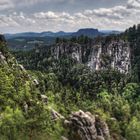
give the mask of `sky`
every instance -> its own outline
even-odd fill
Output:
[[[134,24],[140,23],[140,0],[0,0],[0,33],[6,33],[29,32],[33,32],[54,31],[52,32],[62,31],[71,32],[76,31],[81,28],[97,28],[100,30],[124,30]]]

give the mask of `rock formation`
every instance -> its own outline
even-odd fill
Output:
[[[69,129],[70,136],[69,140],[111,140],[111,138],[108,126],[107,125],[99,116],[95,116],[88,112],[84,112],[80,110],[80,111],[71,114],[68,120],[65,120],[65,124]]]
[[[7,58],[3,55],[3,51],[4,45],[6,42],[6,41],[3,35],[0,34],[0,63],[7,64],[6,59]]]
[[[7,64],[6,59],[6,58],[2,53],[0,50],[0,63]]]
[[[84,64],[88,66],[93,70],[98,70],[111,68],[119,71],[122,73],[126,73],[126,75],[129,71],[131,66],[130,59],[131,57],[129,43],[125,41],[120,39],[121,40],[111,40],[107,42],[103,41],[93,42],[91,44],[87,44],[83,45],[76,43],[59,43],[53,47],[51,48],[52,56],[53,56],[57,59],[61,58],[62,55],[68,56],[74,59],[79,63],[80,63]]]
[[[47,105],[48,101],[48,97],[45,95],[41,95],[41,99],[43,103]]]
[[[63,116],[59,113],[53,109],[51,109],[51,114],[52,120],[55,120],[64,119],[64,116]]]
[[[0,42],[6,43],[5,37],[4,36],[0,34]]]

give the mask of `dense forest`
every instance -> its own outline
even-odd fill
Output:
[[[0,45],[0,122],[0,140],[78,140],[140,140],[140,59],[140,25],[135,25],[119,35],[112,35],[105,37],[99,37],[92,39],[84,36],[76,37],[72,37],[71,39],[57,38],[55,45],[47,46],[37,45],[33,50],[25,51],[10,51],[6,46],[6,41],[1,38]],[[102,44],[105,51],[112,42],[117,45],[117,53],[119,50],[118,46],[122,44],[129,44],[131,54],[130,59],[131,67],[129,67],[129,72],[122,72],[115,68],[111,67],[112,60],[116,57],[103,52],[101,57],[100,55],[101,63],[100,61],[101,68],[97,70],[91,69],[87,64],[93,44]],[[80,109],[84,112],[89,112],[96,117],[96,121],[100,123],[95,123],[96,133],[101,137],[82,139],[81,135],[81,130],[76,131],[80,127],[74,127],[66,126],[65,121],[71,119],[74,124],[80,118],[76,118],[73,122],[71,113],[79,111]],[[73,48],[76,52],[75,48],[81,48],[81,59],[74,59],[71,55]],[[105,122],[104,125],[110,130],[107,138],[105,131],[102,130],[103,134],[100,133],[99,125],[101,128],[101,122]],[[67,53],[63,53],[62,47],[59,52],[59,57],[57,57],[57,51],[56,46],[62,46]],[[116,67],[121,66],[120,62],[116,62]],[[103,121],[97,121],[97,116]],[[67,46],[72,49],[66,49]],[[86,131],[85,135],[90,132]],[[120,57],[124,57],[122,53]],[[80,123],[82,122],[84,124],[81,119]]]

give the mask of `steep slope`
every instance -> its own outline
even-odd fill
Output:
[[[49,107],[56,110],[52,110],[53,120],[58,120],[65,117],[68,121],[68,130],[59,124],[54,129],[58,136],[52,139],[54,140],[59,140],[61,134],[63,139],[69,138],[70,140],[79,139],[79,140],[94,137],[100,139],[104,139],[105,137],[104,133],[109,131],[112,139],[119,140],[140,140],[140,120],[139,116],[140,106],[140,87],[139,83],[134,83],[132,79],[133,74],[131,74],[132,57],[134,44],[132,42],[131,47],[127,40],[127,36],[111,36],[103,38],[90,39],[82,36],[83,37],[74,38],[67,40],[60,39],[57,43],[46,48],[45,46],[37,46],[34,50],[27,52],[16,52],[14,53],[18,61],[24,65],[26,69],[30,70],[36,74],[39,78],[42,86],[39,85],[42,92],[48,95]],[[108,128],[103,129],[102,125],[105,126],[107,125],[100,123],[100,120],[93,121],[94,116],[99,115],[102,121],[107,123]],[[88,111],[95,115],[93,116],[89,113],[85,113]],[[83,110],[84,112],[79,111],[77,115],[77,110]],[[94,121],[96,125],[92,125]],[[72,112],[76,112],[69,115]],[[94,131],[96,135],[93,135]],[[55,137],[54,133],[51,132]]]
[[[60,58],[66,57],[64,58],[72,59],[78,64],[83,64],[88,67],[92,70],[98,70],[96,71],[102,70],[106,70],[111,69],[118,70],[119,72],[127,74],[130,71],[131,67],[131,51],[129,42],[121,39],[110,39],[106,38],[102,38],[99,40],[91,40],[87,42],[84,43],[68,41],[64,42],[57,43],[54,45],[46,47],[42,46],[37,47],[32,51],[28,52],[28,56],[24,57],[23,59],[29,59],[28,63],[29,67],[34,65],[34,69],[36,67],[37,69],[37,64],[39,67],[39,62],[40,60],[42,64],[46,62],[46,68],[48,64],[48,68],[50,64],[49,62],[47,65],[48,58],[52,58],[52,60],[56,60],[58,61],[62,59]],[[18,59],[20,59],[20,54],[22,58],[23,53],[22,52],[18,55]],[[24,63],[27,68],[26,62],[25,60]],[[31,54],[32,58],[30,56]]]
[[[140,50],[140,24],[136,25],[132,26],[134,27],[130,27],[130,28],[126,30],[124,34],[121,34],[126,38],[127,38],[130,43],[130,47],[132,52],[131,57],[132,69],[135,81],[139,81],[140,83],[140,52],[139,54]]]
[[[128,73],[130,69],[131,65],[130,59],[130,47],[128,42],[120,39],[112,39],[108,41],[107,42],[107,38],[99,41],[95,41],[90,44],[86,44],[70,43],[63,43],[57,44],[53,47],[51,52],[53,57],[57,59],[61,58],[64,55],[69,56],[78,62],[78,63],[85,64],[91,68],[93,70],[103,70],[110,68],[115,69],[121,72],[122,73]]]
[[[21,136],[23,140],[24,139],[28,138],[32,139],[33,135],[33,133],[39,129],[42,129],[42,121],[44,122],[47,120],[38,121],[36,120],[42,119],[47,117],[45,114],[46,111],[44,107],[43,103],[41,99],[41,93],[38,88],[37,89],[38,83],[36,79],[35,79],[30,75],[28,73],[24,68],[22,65],[18,64],[16,60],[9,52],[6,46],[6,43],[4,38],[1,34],[0,36],[0,140],[10,139],[18,140]]]
[[[42,95],[38,87],[39,86],[39,82],[30,75],[22,65],[18,64],[18,63],[15,58],[11,55],[7,49],[5,40],[2,35],[0,38],[0,77],[0,131],[0,140],[11,139],[17,140],[22,138],[23,140],[28,139],[41,139],[36,135],[40,135],[40,132],[43,136],[42,130],[48,129],[47,130],[48,132],[53,134],[54,135],[48,138],[54,140],[55,137],[58,140],[58,138],[62,135],[60,131],[59,137],[55,135],[57,135],[51,131],[52,126],[53,127],[53,131],[58,129],[55,128],[57,124],[57,122],[53,123],[53,121],[64,121],[65,117],[64,117],[56,111],[50,106],[51,111],[50,115],[49,113],[46,109],[46,105],[49,106],[48,102],[48,98],[44,95]],[[64,127],[60,125],[59,127],[66,133],[67,131]],[[49,118],[51,118],[51,125],[46,126],[50,122]],[[87,123],[92,123],[87,117]],[[49,77],[44,81],[50,82]],[[60,111],[62,107],[62,106],[59,105]],[[54,103],[57,106],[58,101]],[[88,129],[88,126],[85,126],[85,129]],[[57,84],[52,85],[51,83],[51,87]],[[71,131],[73,131],[73,128],[71,128]],[[93,130],[91,130],[91,134]],[[47,132],[44,133],[48,134]],[[66,136],[70,137],[69,135]],[[51,81],[52,83],[52,78]],[[49,87],[48,88],[50,91]],[[90,139],[93,140],[95,139]]]

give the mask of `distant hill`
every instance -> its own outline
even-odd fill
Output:
[[[84,28],[86,29],[81,29],[71,35],[74,36],[81,36],[82,35],[87,36],[92,38],[100,35],[103,35],[103,33],[99,32],[98,29],[88,28]]]
[[[39,33],[35,32],[27,32],[12,34],[5,34],[5,38],[8,39],[10,39],[20,37],[33,37],[31,38],[36,37],[65,37],[70,36],[68,37],[75,36],[80,36],[82,35],[87,36],[92,38],[100,35],[102,36],[105,35],[114,34],[118,34],[122,33],[120,31],[110,30],[103,30],[99,31],[98,29],[90,28],[83,28],[85,29],[80,29],[76,32],[63,32],[65,31],[54,32],[48,31]]]
[[[79,36],[83,35],[92,38],[99,36],[106,36],[112,34],[118,34],[121,32],[117,31],[112,31],[108,30],[100,31],[98,29],[90,28],[83,28],[85,29],[80,29],[76,32],[66,32],[62,31],[56,32],[47,31],[39,33],[35,32],[27,32],[12,34],[5,34],[5,37],[8,43],[8,47],[12,49],[21,50],[26,50],[34,48],[36,44],[46,45],[50,45],[54,43],[56,38],[58,37],[63,38],[70,38],[74,36],[78,37]]]
[[[106,35],[117,34],[115,35],[122,33],[124,31],[111,30],[101,30],[99,31]]]
[[[15,50],[28,50],[33,49],[36,45],[40,44],[38,45],[50,45],[54,43],[56,38],[54,37],[48,37],[50,36],[42,37],[32,37],[26,36],[28,37],[18,37],[6,39],[7,40],[7,44],[10,49]]]
[[[33,37],[31,38],[36,37],[58,37],[71,35],[73,33],[69,33],[61,31],[55,33],[50,31],[46,31],[48,32],[35,33],[37,32],[26,32],[22,33],[10,34],[5,34],[6,39],[11,39],[19,37]]]

